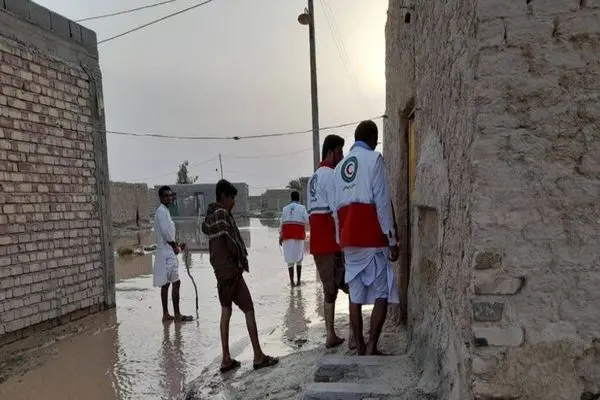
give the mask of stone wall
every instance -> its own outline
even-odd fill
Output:
[[[204,215],[207,206],[216,201],[216,183],[214,184],[188,184],[184,185],[174,184],[168,185],[177,196],[178,206],[182,217],[197,217],[197,213]],[[249,186],[245,183],[238,183],[232,182],[238,191],[236,199],[236,204],[233,213],[240,216],[247,216],[249,212]],[[152,219],[155,211],[159,204],[158,191],[162,185],[157,185],[149,191],[150,213]],[[198,200],[192,201],[194,199],[199,199],[199,204]]]
[[[391,1],[386,29],[387,45],[386,67],[387,89],[387,120],[384,127],[384,155],[388,167],[403,250],[411,260],[402,259],[398,267],[402,291],[406,293],[406,280],[409,275],[407,302],[410,351],[423,373],[422,385],[439,399],[464,400],[470,398],[470,382],[471,308],[470,303],[471,269],[471,253],[469,200],[471,184],[469,145],[474,134],[473,92],[476,42],[475,3],[471,1],[453,0],[442,2],[424,1]],[[416,182],[410,207],[407,200],[409,193],[407,168],[408,164],[407,128],[409,116],[413,112],[416,126],[418,162],[416,170]]]
[[[116,228],[141,228],[148,227],[150,223],[150,218],[149,213],[150,209],[148,193],[148,186],[145,184],[141,184],[118,182],[110,182],[112,226]]]
[[[283,207],[291,202],[291,190],[287,189],[267,189],[261,196],[262,200],[262,204],[261,204],[263,212],[278,213],[282,211]]]
[[[27,0],[0,0],[0,234],[0,344],[18,339],[40,328],[84,315],[89,312],[114,305],[114,270],[108,202],[108,171],[101,86],[95,33]]]
[[[478,1],[478,60],[476,93],[477,129],[473,144],[473,176],[475,189],[471,203],[474,256],[474,306],[476,351],[474,360],[475,394],[486,399],[492,394],[513,398],[534,399],[550,394],[553,399],[579,399],[584,392],[600,395],[600,347],[596,342],[600,336],[600,201],[600,1],[503,1],[503,7],[483,1]]]
[[[422,383],[430,385],[441,399],[499,399],[581,399],[600,394],[600,324],[599,313],[600,249],[600,207],[597,200],[600,193],[600,93],[600,1],[512,1],[454,0],[443,3],[418,0],[390,3],[387,31],[387,116],[385,127],[385,151],[397,215],[411,264],[401,262],[398,269],[402,283],[410,275],[407,301],[412,353],[424,371]],[[417,135],[416,185],[408,206],[407,116],[413,109]]]

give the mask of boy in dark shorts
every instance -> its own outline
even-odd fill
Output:
[[[254,353],[254,370],[277,365],[278,359],[264,354],[259,343],[253,303],[251,295],[243,277],[243,271],[249,272],[246,247],[231,212],[235,204],[237,189],[229,182],[221,179],[216,186],[216,203],[209,205],[202,227],[202,231],[209,239],[210,262],[213,267],[217,281],[218,296],[222,307],[220,326],[220,332],[223,356],[220,371],[225,372],[238,368],[241,364],[236,360],[231,358],[229,347],[229,328],[232,311],[232,304],[236,304],[245,315],[246,323]]]

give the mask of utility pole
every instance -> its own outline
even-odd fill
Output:
[[[220,176],[222,180],[223,178],[223,173],[222,158],[220,152],[219,154],[219,158],[220,172]]]
[[[308,8],[298,18],[299,23],[303,25],[308,25],[309,29],[310,64],[311,84],[312,121],[313,138],[313,154],[314,170],[316,170],[320,163],[320,152],[319,129],[318,97],[317,84],[316,48],[315,41],[314,4],[313,0],[308,0]]]

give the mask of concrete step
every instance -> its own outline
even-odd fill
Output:
[[[399,393],[395,394],[395,390],[391,387],[386,385],[378,385],[355,383],[313,383],[308,386],[303,396],[303,400],[389,400],[402,399]]]
[[[331,355],[322,357],[315,373],[315,382],[338,382],[343,379],[345,375],[349,374],[358,375],[369,375],[375,371],[382,369],[393,368],[406,371],[407,378],[409,381],[412,374],[412,362],[407,355],[399,356],[352,356]]]

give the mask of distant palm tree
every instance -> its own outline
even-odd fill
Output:
[[[291,190],[301,191],[301,184],[300,179],[291,179],[286,187],[287,188]]]

